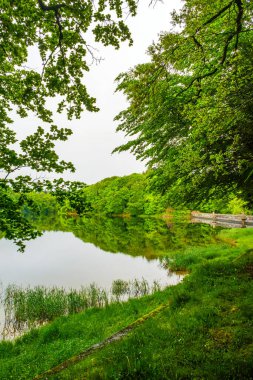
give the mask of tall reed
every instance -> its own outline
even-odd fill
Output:
[[[101,308],[106,307],[109,303],[126,301],[130,298],[140,297],[160,290],[160,286],[158,282],[154,281],[150,286],[146,279],[139,280],[127,281],[118,279],[113,282],[110,291],[100,288],[94,283],[86,287],[82,287],[78,290],[74,289],[67,290],[63,288],[54,287],[50,288],[42,286],[38,286],[34,288],[28,287],[25,288],[14,285],[9,285],[5,290],[2,298],[4,309],[4,327],[2,333],[4,339],[17,336],[33,327],[35,327],[51,321],[57,317],[81,312],[89,308],[96,307]]]

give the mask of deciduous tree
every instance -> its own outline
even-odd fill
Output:
[[[126,14],[136,15],[136,0],[130,0],[63,0],[62,2],[53,0],[0,0],[0,156],[0,169],[6,178],[21,167],[29,167],[37,171],[49,171],[61,172],[67,169],[74,170],[73,164],[60,160],[55,151],[55,141],[60,140],[65,141],[71,133],[71,129],[54,126],[52,110],[47,106],[47,99],[56,98],[57,104],[57,112],[66,112],[69,119],[74,117],[79,118],[83,110],[97,111],[94,98],[88,94],[84,81],[85,74],[89,69],[89,61],[96,59],[93,48],[90,44],[89,39],[92,33],[95,41],[118,48],[121,42],[127,40],[132,43],[130,32],[124,21]],[[11,111],[18,114],[21,118],[30,116],[31,112],[50,127],[46,129],[39,126],[34,133],[18,143],[14,130],[10,127],[13,122]],[[40,65],[37,69],[28,67],[28,57],[34,54],[35,48],[40,58]]]
[[[156,186],[165,192],[170,190],[174,203],[179,203],[200,200],[210,195],[214,188],[223,188],[228,192],[228,187],[234,191],[242,191],[247,200],[252,200],[253,180],[253,57],[252,49],[253,41],[253,2],[246,0],[217,0],[213,1],[185,0],[181,12],[173,14],[173,22],[177,32],[162,33],[158,43],[149,47],[150,62],[140,65],[118,77],[118,90],[123,92],[129,100],[129,107],[116,117],[119,122],[118,130],[124,131],[131,138],[126,144],[117,148],[116,151],[130,150],[140,159],[146,159],[153,169],[153,180]]]

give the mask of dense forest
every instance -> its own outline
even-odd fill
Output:
[[[15,232],[26,233],[27,238],[33,237],[34,233],[18,212],[25,204],[34,202],[35,196],[26,197],[29,192],[52,194],[59,204],[80,214],[88,212],[101,213],[109,215],[118,214],[160,214],[170,207],[237,213],[252,210],[253,176],[253,148],[252,47],[253,39],[252,22],[253,4],[248,0],[218,1],[213,2],[190,0],[184,1],[181,11],[172,13],[173,31],[161,33],[159,41],[148,48],[150,61],[139,65],[118,76],[117,90],[126,95],[130,105],[117,115],[118,129],[128,135],[130,141],[114,150],[118,152],[129,150],[139,159],[147,161],[148,167],[146,174],[119,178],[109,178],[90,186],[80,183],[71,183],[61,180],[47,181],[37,181],[27,176],[17,176],[19,169],[25,167],[40,172],[61,172],[74,169],[73,165],[60,159],[55,150],[55,142],[67,140],[72,131],[54,124],[54,114],[48,109],[46,99],[53,96],[59,100],[57,113],[66,112],[67,118],[80,117],[83,110],[97,111],[94,98],[90,97],[82,81],[88,68],[86,55],[90,53],[89,46],[84,37],[90,28],[97,41],[118,48],[121,41],[127,40],[132,43],[130,32],[123,21],[125,12],[135,15],[137,7],[135,2],[127,0],[124,4],[120,1],[100,1],[96,10],[90,2],[84,5],[82,1],[47,5],[43,1],[17,2],[6,2],[1,14],[1,57],[0,168],[3,175],[0,184],[0,228],[9,237],[11,223]],[[21,117],[28,117],[32,111],[48,128],[37,127],[36,131],[19,142],[15,130],[11,130],[12,119],[9,111],[14,111]],[[30,48],[35,43],[38,47],[42,68],[40,72],[25,66]]]

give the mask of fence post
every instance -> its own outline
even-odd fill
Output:
[[[242,224],[242,228],[246,228],[246,223],[247,217],[244,213],[241,218]]]

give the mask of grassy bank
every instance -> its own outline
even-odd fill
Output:
[[[88,309],[93,308],[104,308],[112,303],[123,301],[133,298],[139,298],[145,295],[152,294],[161,289],[160,284],[156,281],[150,284],[144,279],[140,280],[136,279],[131,281],[117,280],[113,281],[112,285],[110,290],[100,288],[94,283],[86,287],[82,287],[79,290],[73,289],[68,290],[61,288],[54,287],[50,288],[39,286],[32,288],[29,287],[25,288],[14,285],[9,285],[3,292],[3,309],[5,317],[4,324],[4,328],[1,332],[3,337],[8,338],[14,338],[34,328],[53,321],[58,317],[84,312]]]
[[[253,230],[246,229],[221,232],[222,243],[206,247],[192,248],[170,254],[169,265],[177,270],[188,269],[189,273],[182,284],[167,289],[161,292],[122,304],[114,304],[102,309],[92,309],[77,315],[59,318],[49,325],[33,331],[14,342],[1,342],[0,347],[0,379],[31,379],[35,376],[107,337],[163,303],[170,302],[170,307],[162,311],[153,318],[146,321],[121,340],[113,343],[80,363],[65,370],[50,378],[61,379],[80,379],[84,378],[101,379],[250,379],[253,368],[252,316],[253,294],[252,280],[253,270]]]

